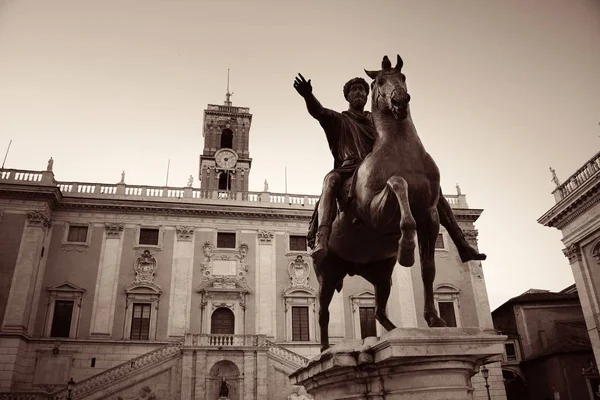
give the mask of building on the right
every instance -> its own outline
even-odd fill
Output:
[[[559,229],[563,236],[562,241],[565,247],[563,252],[568,259],[571,266],[584,315],[596,362],[599,366],[600,356],[600,152],[598,152],[563,183],[559,182],[555,174],[552,179],[558,184],[553,193],[557,203],[537,221],[541,224]]]

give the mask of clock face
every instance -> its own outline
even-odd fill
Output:
[[[237,162],[237,154],[233,150],[229,149],[222,149],[217,152],[215,156],[215,160],[217,164],[220,168],[226,169],[230,169],[234,168]]]

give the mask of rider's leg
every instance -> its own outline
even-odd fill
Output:
[[[451,207],[444,196],[440,195],[437,207],[440,223],[447,231],[457,248],[462,261],[465,262],[472,260],[486,260],[486,255],[477,251],[477,250],[469,245],[462,230],[459,226],[457,222]]]
[[[328,243],[332,225],[337,213],[336,195],[338,192],[343,180],[342,175],[336,171],[331,171],[324,179],[322,192],[318,207],[318,217],[319,225],[316,237],[316,242],[315,247],[311,254],[315,262],[319,263],[327,253]]]

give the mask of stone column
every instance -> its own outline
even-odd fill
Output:
[[[486,286],[481,261],[468,261],[469,266],[471,285],[476,306],[476,311],[480,328],[493,330],[494,329]],[[465,230],[464,234],[467,241],[471,246],[477,249],[477,241],[478,231],[474,229],[472,230]]]
[[[112,329],[113,325],[119,273],[122,249],[123,224],[113,223],[106,223],[97,275],[94,300],[92,314],[91,336],[109,338],[112,336]]]
[[[583,257],[579,243],[572,243],[563,250],[563,254],[568,258],[572,271],[576,285],[583,313],[595,358],[596,365],[600,365],[600,342],[599,323],[598,319],[600,314],[598,300],[587,266]]]
[[[173,258],[170,288],[168,333],[168,336],[182,336],[190,331],[191,300],[194,250],[194,242],[193,244],[194,231],[193,227],[181,226],[176,226],[176,232],[173,253]]]
[[[244,354],[243,374],[244,378],[243,383],[243,400],[254,400],[255,398],[256,369],[256,359],[255,355],[253,351],[245,351]]]
[[[256,372],[256,399],[268,399],[268,360],[266,346],[256,352],[257,361]]]
[[[471,378],[482,364],[501,360],[506,336],[487,333],[477,328],[398,328],[384,334],[379,338],[368,338],[364,340],[347,340],[335,345],[290,375],[291,385],[303,385],[315,399],[414,400],[473,400],[473,389]]]
[[[30,315],[33,309],[33,303],[35,295],[35,290],[42,262],[45,258],[42,252],[47,235],[51,226],[50,217],[46,211],[28,211],[26,225],[23,231],[7,304],[2,328],[2,332],[10,332],[28,334],[30,330]]]
[[[388,302],[388,314],[391,320],[400,327],[417,327],[417,318],[415,298],[411,273],[412,269],[401,266],[396,262],[392,276],[392,287],[389,301]]]
[[[273,232],[267,231],[258,231],[258,247],[256,265],[257,269],[256,276],[256,325],[258,334],[263,334],[269,337],[275,337],[275,329],[273,321],[275,317],[275,304],[272,299],[276,296],[275,283],[273,277],[275,270],[274,260],[275,254],[273,239],[274,237]]]

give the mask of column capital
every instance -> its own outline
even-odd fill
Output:
[[[262,230],[258,231],[258,237],[260,242],[263,243],[271,243],[272,239],[273,239],[274,235],[272,231],[271,231]]]
[[[562,250],[564,255],[568,258],[569,262],[569,264],[573,264],[582,260],[582,254],[581,249],[578,243],[573,243],[566,248]]]
[[[468,229],[470,230],[465,230],[463,231],[465,238],[469,244],[476,245],[477,245],[478,241],[478,230],[474,229]]]
[[[107,237],[112,238],[120,238],[122,232],[124,227],[124,225],[119,223],[106,223],[105,226],[106,233]]]
[[[32,210],[34,211],[28,211],[27,216],[27,226],[36,227],[48,228],[51,226],[51,222],[49,214],[45,211]]]

